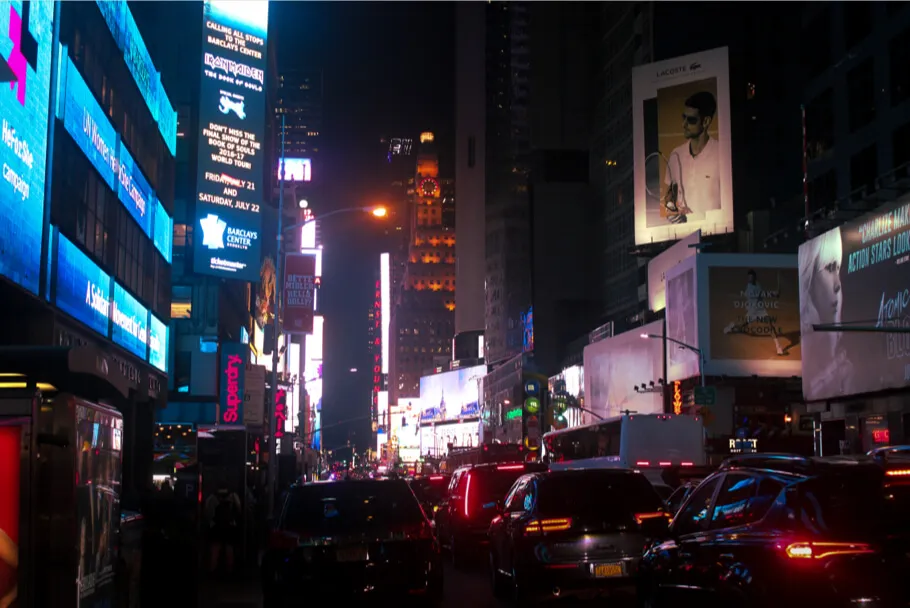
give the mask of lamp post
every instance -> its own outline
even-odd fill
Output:
[[[284,233],[304,226],[317,220],[345,213],[369,213],[375,217],[382,218],[388,215],[387,209],[382,206],[361,206],[336,209],[325,213],[318,218],[312,217],[302,222],[283,227],[283,196],[284,186],[282,182],[279,187],[279,199],[278,222],[276,238],[276,270],[274,298],[273,333],[271,387],[272,402],[269,411],[269,438],[268,445],[269,455],[267,488],[269,513],[274,512],[278,468],[277,457],[277,421],[275,415],[275,400],[277,396],[280,328],[280,309],[283,295],[282,256],[282,242]],[[282,116],[282,177],[286,177],[286,170],[284,166],[284,116]]]
[[[702,350],[693,346],[665,335],[660,336],[658,335],[641,333],[640,336],[643,339],[658,339],[671,342],[683,348],[691,351],[697,354],[699,358],[699,368],[701,387],[705,387],[704,360],[704,355]],[[663,381],[668,381],[666,377]]]

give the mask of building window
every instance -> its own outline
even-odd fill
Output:
[[[808,193],[810,205],[810,209],[813,211],[823,208],[833,202],[837,197],[837,174],[835,170],[830,170],[812,180],[808,185]]]
[[[893,165],[895,169],[910,162],[910,121],[894,130],[892,137],[892,147]]]
[[[878,174],[877,153],[876,145],[872,144],[852,157],[850,162],[851,180],[851,192],[865,187],[867,190],[873,187]]]
[[[172,290],[171,305],[170,307],[171,311],[170,316],[172,319],[185,318],[192,318],[192,287],[184,285],[173,285]]]
[[[876,113],[875,102],[874,69],[874,62],[873,58],[869,58],[848,72],[847,77],[849,126],[852,133],[874,121]]]
[[[903,31],[890,41],[889,47],[891,101],[892,105],[897,105],[910,98],[910,70],[908,66],[910,62],[910,26],[903,29]]]
[[[873,26],[874,17],[873,10],[875,5],[871,2],[847,2],[840,4],[843,8],[843,19],[845,42],[845,46],[848,50],[861,42],[864,38],[870,34]]]

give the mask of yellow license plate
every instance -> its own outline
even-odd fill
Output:
[[[594,576],[598,578],[621,577],[623,573],[622,563],[609,563],[607,564],[595,564],[593,570]]]

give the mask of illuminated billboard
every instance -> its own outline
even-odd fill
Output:
[[[50,2],[27,2],[0,0],[0,128],[0,165],[2,172],[0,183],[0,215],[3,219],[0,229],[0,274],[38,295],[41,261],[41,244],[44,225],[44,207],[52,41],[54,4]]]
[[[583,353],[585,407],[603,418],[617,416],[627,409],[642,414],[663,413],[663,397],[658,385],[663,374],[663,342],[659,339],[642,338],[642,334],[661,336],[663,331],[663,321],[657,321],[599,341],[585,347]],[[652,390],[652,381],[657,389]],[[640,390],[643,384],[646,390]]]
[[[282,171],[281,161],[279,159],[279,166],[277,175],[279,180],[291,182],[309,182],[312,178],[312,172],[311,159],[305,158],[284,158],[284,170]]]
[[[424,455],[439,456],[446,455],[449,443],[454,447],[472,447],[480,445],[480,421],[466,421],[462,422],[454,421],[453,422],[430,425],[421,425],[420,430],[420,453]]]
[[[698,253],[698,245],[701,241],[701,231],[697,230],[690,235],[682,239],[651,260],[648,265],[648,297],[649,309],[656,312],[664,309],[666,305],[666,273],[683,260]]]
[[[315,269],[316,259],[313,255],[298,253],[286,253],[283,271],[282,308],[282,328],[285,333],[312,333],[315,307],[315,288],[316,276]]]
[[[421,421],[443,421],[463,418],[478,417],[480,413],[478,393],[478,380],[487,373],[487,365],[479,365],[426,376],[420,377],[420,399],[423,409],[420,416]]]
[[[167,324],[159,320],[154,314],[149,314],[149,321],[148,339],[149,347],[149,353],[148,362],[155,367],[164,373],[168,373],[168,354],[169,328]]]
[[[317,314],[313,320],[313,332],[304,336],[304,375],[305,387],[309,400],[311,411],[306,413],[310,416],[308,426],[312,439],[312,447],[318,450],[319,438],[318,430],[320,423],[320,415],[323,392],[323,382],[322,378],[323,366],[323,350],[324,318]]]
[[[74,244],[61,234],[57,233],[57,252],[55,262],[56,272],[55,295],[55,304],[59,309],[105,337],[109,336],[109,319],[111,307],[111,278]]]
[[[904,196],[895,201],[822,234],[800,246],[798,263],[800,303],[803,395],[808,402],[906,387],[910,378],[910,336],[905,332],[910,318],[910,292],[906,289],[910,281],[910,197]],[[838,331],[843,326],[854,331]]]
[[[172,263],[173,233],[173,220],[160,202],[156,200],[156,207],[154,215],[154,237],[153,239],[155,246],[168,263]]]
[[[204,21],[199,120],[200,125],[197,180],[196,223],[198,238],[194,239],[194,270],[199,273],[253,282],[258,280],[261,258],[261,213],[264,161],[262,143],[265,127],[265,82],[268,5],[267,0],[239,2],[227,0],[207,0],[204,4]]]
[[[384,252],[380,257],[380,281],[381,303],[381,365],[383,374],[388,374],[389,370],[389,332],[391,315],[390,308],[390,254]]]
[[[381,335],[382,315],[381,280],[376,280],[374,286],[373,315],[373,323],[372,332],[374,342],[372,346],[372,382],[371,415],[373,421],[378,421],[380,413],[379,394],[384,388],[382,368],[382,339]]]
[[[149,313],[147,308],[118,284],[114,283],[114,296],[111,308],[112,326],[111,339],[131,353],[143,360],[147,360],[148,328]]]
[[[633,130],[635,243],[640,244],[680,239],[699,229],[706,235],[727,233],[733,230],[733,202],[728,48],[724,47],[633,68]]]

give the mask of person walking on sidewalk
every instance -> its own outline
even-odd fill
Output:
[[[221,484],[216,493],[210,495],[206,502],[205,509],[209,535],[208,541],[210,554],[209,568],[210,574],[215,574],[218,569],[220,555],[224,554],[224,566],[227,574],[233,573],[234,563],[235,546],[239,541],[240,518],[242,513],[241,502],[236,493],[229,490],[225,484]]]

